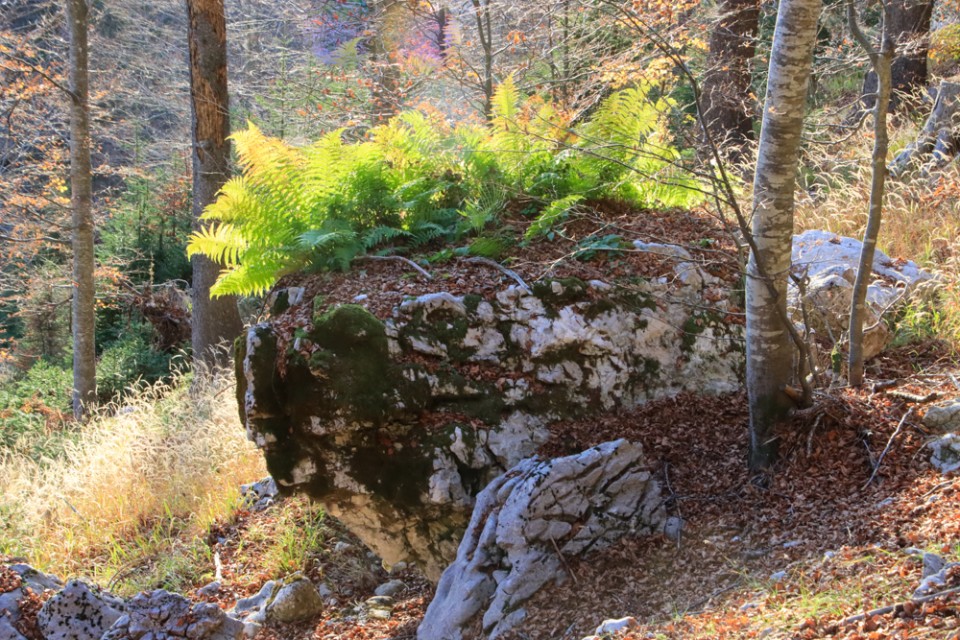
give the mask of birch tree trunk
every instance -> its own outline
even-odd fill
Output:
[[[219,190],[229,177],[230,148],[227,138],[229,134],[229,118],[227,84],[226,25],[223,0],[187,0],[188,30],[190,65],[193,153],[193,206],[194,230],[198,230],[200,213],[214,200]],[[211,299],[209,292],[219,273],[221,266],[198,254],[191,258],[193,272],[192,349],[195,363],[210,363],[222,359],[213,348],[223,340],[232,340],[243,330],[234,296],[227,296]]]
[[[92,185],[90,147],[88,59],[88,12],[86,0],[67,0],[67,17],[70,45],[69,89],[70,93],[70,165],[73,267],[72,276],[73,400],[74,416],[80,418],[87,413],[96,401],[96,386],[94,258],[94,236],[92,205]]]
[[[781,0],[773,39],[754,185],[752,233],[756,250],[751,255],[747,269],[746,297],[747,311],[747,385],[750,414],[750,468],[755,471],[766,469],[775,460],[777,449],[774,428],[785,419],[792,404],[785,390],[792,378],[795,350],[791,336],[785,324],[787,283],[790,268],[796,170],[819,14],[822,0]]]

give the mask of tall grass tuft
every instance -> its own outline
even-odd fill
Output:
[[[158,586],[181,588],[205,578],[214,569],[202,536],[213,521],[228,516],[238,503],[239,485],[265,475],[262,458],[246,438],[237,416],[232,377],[226,371],[210,376],[176,375],[171,382],[140,386],[119,404],[105,409],[84,426],[80,436],[65,443],[61,456],[38,460],[10,454],[0,457],[0,553],[22,557],[39,568],[64,576],[81,576],[125,593]]]

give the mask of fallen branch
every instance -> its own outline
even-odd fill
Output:
[[[407,258],[400,256],[387,256],[365,255],[356,257],[357,260],[388,261],[394,261],[401,262],[414,269],[428,280],[432,280],[433,278],[431,274],[421,267],[415,262]]]
[[[481,257],[471,257],[469,258],[462,258],[465,262],[478,264],[482,264],[495,269],[517,282],[526,292],[531,293],[532,291],[518,273],[490,259]]]
[[[900,432],[910,416],[911,417],[914,412],[915,408],[911,407],[903,416],[899,422],[897,427],[894,432],[890,437],[885,447],[874,466],[871,476],[861,489],[862,490],[866,489],[871,483],[877,474],[884,458],[888,452],[895,438]]]
[[[922,604],[935,599],[945,596],[960,592],[960,587],[955,587],[940,592],[896,604],[883,607],[861,614],[849,617],[839,622],[837,626],[842,626],[862,621],[870,617],[891,613],[903,607],[907,604]]]
[[[915,403],[927,403],[937,399],[939,397],[938,393],[934,391],[922,396],[918,394],[914,394],[906,391],[894,390],[886,392],[886,395],[909,401]]]

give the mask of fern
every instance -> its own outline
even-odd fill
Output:
[[[588,197],[617,196],[639,203],[689,204],[691,181],[673,166],[680,154],[672,149],[664,112],[673,106],[664,99],[653,100],[649,88],[642,85],[617,93],[601,105],[592,119],[573,133],[567,117],[542,97],[525,97],[509,77],[494,92],[490,123],[450,125],[434,112],[408,111],[371,130],[363,141],[346,143],[340,130],[330,132],[310,146],[296,147],[265,135],[253,124],[233,135],[241,174],[227,182],[202,217],[206,225],[192,235],[188,253],[205,255],[226,266],[212,292],[218,295],[263,293],[283,274],[307,267],[345,269],[359,253],[389,246],[391,250],[480,234],[506,210],[512,194],[523,193],[547,204],[526,232],[527,239],[548,233]],[[461,250],[495,255],[508,245],[481,237]]]
[[[582,196],[576,195],[573,195],[551,202],[539,215],[530,226],[525,233],[525,238],[528,240],[540,235],[545,235],[551,231],[555,225],[567,218],[576,205],[582,200]]]

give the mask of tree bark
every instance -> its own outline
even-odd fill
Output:
[[[193,154],[193,229],[199,229],[199,217],[206,206],[213,202],[222,186],[228,179],[230,158],[227,77],[226,25],[223,0],[186,0],[190,65]],[[220,271],[219,265],[200,255],[191,258],[193,274],[192,293],[192,349],[195,363],[211,364],[229,359],[229,351],[214,349],[221,341],[234,339],[243,329],[234,297],[228,296],[211,299],[209,292]]]
[[[750,64],[755,54],[755,44],[759,22],[759,3],[755,0],[722,0],[719,6],[720,16],[711,34],[710,41],[709,67],[703,83],[704,126],[710,129],[712,139],[726,151],[729,158],[735,162],[741,161],[748,146],[754,139],[754,120],[750,103],[751,75]]]
[[[892,92],[887,111],[894,111],[898,109],[905,98],[915,94],[926,86],[928,78],[927,61],[932,14],[934,4],[933,0],[890,0],[886,5],[885,30],[891,39],[897,54],[893,59],[891,67]],[[865,78],[862,103],[865,109],[874,109],[878,92],[877,73],[872,69]]]
[[[821,0],[781,0],[773,39],[754,185],[752,235],[756,248],[748,263],[746,288],[747,334],[747,385],[750,414],[750,440],[749,467],[756,472],[768,468],[776,458],[777,449],[774,428],[786,418],[792,403],[785,390],[791,381],[795,349],[789,330],[785,325],[787,281],[790,267],[795,185],[799,150]]]
[[[94,233],[92,206],[92,179],[90,149],[88,56],[88,12],[86,0],[67,0],[67,17],[70,45],[69,89],[71,102],[70,113],[70,166],[73,264],[72,281],[73,397],[73,412],[78,419],[87,414],[96,401],[96,361],[95,344]]]
[[[860,29],[853,0],[847,0],[848,20],[855,39],[868,53],[877,81],[877,95],[874,107],[874,146],[872,156],[872,177],[868,219],[854,286],[849,321],[848,379],[852,387],[859,387],[863,384],[864,370],[863,333],[866,310],[866,293],[873,271],[873,263],[882,217],[882,208],[887,170],[887,158],[889,142],[887,127],[887,111],[891,100],[892,80],[892,63],[896,47],[889,36],[889,22],[885,20],[879,52],[872,47]]]

